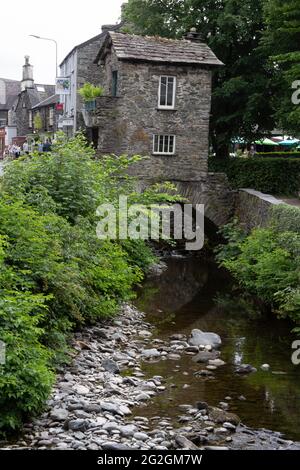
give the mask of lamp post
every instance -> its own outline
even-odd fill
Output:
[[[33,38],[44,40],[53,42],[55,44],[56,58],[56,62],[55,79],[58,75],[58,48],[57,41],[53,39],[49,38],[41,37],[37,35],[28,35],[31,37],[35,37]]]

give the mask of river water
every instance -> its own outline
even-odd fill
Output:
[[[300,366],[294,366],[291,361],[291,345],[295,337],[290,333],[292,326],[289,322],[276,319],[272,314],[251,319],[241,307],[229,310],[216,302],[216,298],[225,294],[232,297],[237,306],[239,299],[233,297],[232,281],[226,272],[217,268],[215,262],[193,257],[185,258],[173,257],[167,260],[168,268],[159,278],[146,281],[138,296],[136,303],[137,307],[147,313],[147,319],[155,328],[155,338],[163,339],[177,333],[189,334],[194,328],[217,333],[222,337],[221,357],[227,364],[216,371],[214,379],[199,378],[193,374],[200,369],[200,365],[193,362],[192,356],[183,354],[179,361],[167,360],[154,363],[144,363],[144,374],[149,375],[161,375],[167,379],[167,392],[153,399],[142,411],[144,416],[158,416],[175,418],[183,412],[178,405],[193,404],[197,401],[205,401],[210,405],[217,405],[227,397],[231,397],[229,410],[239,415],[243,423],[254,428],[265,428],[282,432],[287,439],[300,440]],[[250,364],[257,368],[258,372],[245,376],[240,376],[234,372],[236,365],[242,363]],[[260,366],[265,363],[270,364],[271,370],[267,372],[261,371]]]

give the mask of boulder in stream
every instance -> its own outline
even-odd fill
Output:
[[[240,422],[240,418],[235,414],[216,407],[211,407],[211,405],[208,409],[208,413],[210,420],[218,424],[229,423],[231,423],[237,426]]]
[[[249,364],[242,364],[236,368],[235,371],[237,374],[241,374],[241,375],[245,374],[249,374],[255,372],[257,372],[257,369]]]
[[[191,333],[191,337],[189,338],[188,343],[192,346],[210,346],[214,349],[215,349],[221,346],[222,342],[220,336],[215,333],[209,332],[202,332],[202,331],[198,329],[194,329]]]

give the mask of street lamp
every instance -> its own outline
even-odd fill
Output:
[[[35,37],[33,38],[44,40],[53,42],[55,44],[56,56],[56,64],[55,79],[58,75],[58,48],[57,41],[53,39],[49,38],[41,37],[37,35],[32,35],[31,33],[30,37]]]

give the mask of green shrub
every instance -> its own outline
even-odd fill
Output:
[[[51,388],[54,366],[68,359],[68,338],[75,328],[115,314],[121,303],[134,297],[134,286],[142,280],[143,274],[156,259],[143,240],[99,240],[96,234],[96,209],[100,204],[108,202],[117,205],[119,194],[126,194],[131,202],[150,204],[176,200],[177,196],[171,196],[168,191],[174,188],[170,185],[162,185],[147,190],[141,194],[135,190],[135,181],[126,175],[126,168],[139,157],[107,157],[98,162],[94,157],[94,152],[86,143],[82,136],[68,140],[61,135],[50,153],[23,157],[6,165],[0,188],[0,340],[6,343],[7,356],[5,365],[0,366],[0,434],[18,428],[27,415],[40,412]]]
[[[51,352],[41,344],[41,338],[44,333],[43,329],[39,326],[47,314],[47,309],[46,305],[47,297],[40,294],[35,295],[28,292],[16,291],[15,286],[18,282],[18,276],[11,267],[5,265],[5,252],[8,247],[7,240],[0,236],[0,339],[5,343],[5,363],[0,365],[0,436],[6,429],[17,429],[21,424],[22,420],[32,413],[41,411],[49,394],[54,377],[51,367]]]
[[[1,340],[6,344],[6,363],[0,366],[0,434],[7,429],[17,429],[28,415],[41,411],[50,392],[54,377],[50,364],[51,355],[49,350],[41,344],[40,340],[43,330],[38,326],[42,317],[43,297],[29,294],[16,293],[2,294],[0,300],[0,322]]]
[[[231,225],[227,245],[219,247],[218,260],[221,265],[230,271],[241,287],[245,288],[249,292],[271,306],[274,312],[280,316],[289,316],[296,324],[300,324],[300,234],[292,231],[276,231],[274,227],[265,229],[255,229],[248,235],[240,236],[240,228],[235,232]],[[225,234],[229,232],[227,227]]]
[[[286,204],[280,204],[275,206],[272,206],[271,211],[271,215],[270,224],[274,231],[279,232],[284,232],[286,231],[300,233],[300,207],[293,206]]]
[[[211,158],[209,162],[210,170],[224,172],[227,174],[229,181],[233,188],[237,189],[242,188],[249,188],[268,193],[279,195],[297,195],[300,188],[300,160],[289,158],[266,158],[254,157],[252,158],[232,158],[225,160],[218,160]]]
[[[67,140],[64,136],[60,136],[57,143],[52,147],[52,151],[41,155],[26,156],[12,162],[5,167],[5,173],[2,183],[2,188],[4,192],[35,206],[40,210],[50,212],[55,212],[74,223],[77,216],[85,217],[94,212],[97,206],[97,196],[100,180],[100,169],[94,159],[94,150],[87,146],[84,137],[79,135],[75,138]]]
[[[298,151],[291,151],[287,152],[256,152],[255,155],[256,157],[265,158],[300,158],[300,152]]]

